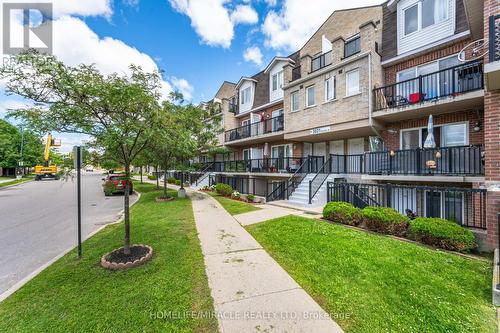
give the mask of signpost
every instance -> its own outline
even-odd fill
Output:
[[[81,146],[76,146],[73,148],[74,166],[77,173],[77,203],[78,225],[78,256],[80,259],[82,255],[81,236],[81,177],[82,155]]]

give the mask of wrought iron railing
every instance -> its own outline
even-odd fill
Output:
[[[331,164],[331,158],[329,158],[321,167],[316,174],[313,179],[309,181],[309,204],[312,204],[312,201],[314,197],[330,174]]]
[[[330,173],[341,174],[359,174],[364,173],[364,154],[340,155],[335,154],[331,154],[330,157],[331,161],[330,166]]]
[[[332,51],[330,51],[316,57],[311,60],[311,72],[313,72],[323,68],[331,64],[332,64]]]
[[[266,134],[279,132],[284,130],[284,119],[283,114],[279,116],[275,117],[258,122],[253,123],[236,128],[225,132],[225,141],[228,142],[239,140]]]
[[[402,214],[410,216],[437,217],[453,221],[463,226],[477,228],[486,229],[486,189],[458,188],[402,185],[386,184],[360,184],[327,182],[327,201],[341,201],[348,202],[360,208],[367,206],[380,206],[393,208]]]
[[[492,62],[500,60],[500,15],[489,16],[489,61]]]
[[[416,78],[403,81],[386,86],[374,89],[374,111],[413,105],[450,96],[457,96],[463,93],[483,89],[483,65],[482,61],[474,61],[468,63],[441,70],[431,73],[419,76]]]

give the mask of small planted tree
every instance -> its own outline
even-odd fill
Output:
[[[111,157],[124,166],[127,179],[130,177],[130,165],[139,153],[145,149],[152,137],[159,113],[160,86],[161,82],[159,73],[144,73],[140,67],[130,66],[130,75],[103,75],[92,65],[67,66],[52,56],[42,55],[32,51],[16,55],[16,61],[10,62],[0,69],[0,77],[7,81],[6,86],[7,93],[19,95],[36,102],[34,107],[13,111],[10,115],[24,119],[26,123],[41,131],[51,131],[86,134],[92,138],[92,144],[103,149]],[[125,232],[123,254],[130,254],[129,184],[127,180],[124,199],[124,218]]]

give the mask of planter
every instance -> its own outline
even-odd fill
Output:
[[[176,198],[172,197],[164,198],[160,197],[156,197],[155,200],[157,202],[168,202],[173,200]]]
[[[100,262],[102,267],[111,270],[122,270],[132,268],[141,265],[150,260],[153,254],[153,249],[147,245],[137,244],[131,246],[131,254],[126,256],[123,253],[123,247],[114,250],[102,256]]]

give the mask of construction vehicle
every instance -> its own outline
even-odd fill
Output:
[[[51,147],[60,147],[61,145],[60,140],[55,140],[49,132],[45,146],[44,155],[44,161],[43,165],[39,165],[35,166],[35,180],[38,181],[45,178],[50,179],[59,180],[57,165],[51,165],[49,160],[50,152]]]

